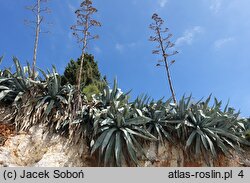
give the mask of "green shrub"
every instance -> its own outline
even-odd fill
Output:
[[[95,84],[91,84],[83,88],[83,91],[82,91],[86,96],[88,100],[88,101],[92,101],[92,95],[97,94],[101,93],[100,92],[98,88]]]

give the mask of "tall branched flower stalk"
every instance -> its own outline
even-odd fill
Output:
[[[84,58],[88,44],[89,41],[93,39],[97,39],[99,35],[91,35],[90,31],[89,31],[91,27],[100,26],[101,26],[100,22],[97,21],[92,18],[93,14],[97,12],[97,9],[92,6],[92,1],[90,0],[84,0],[81,4],[79,9],[76,10],[75,13],[77,17],[77,23],[70,28],[73,30],[73,35],[76,37],[78,42],[81,46],[81,60],[80,65],[79,74],[77,78],[77,108],[79,108],[82,102],[81,99],[81,84],[82,76],[83,70],[82,72],[83,66]]]
[[[35,17],[35,19],[33,20],[25,20],[25,23],[35,29],[35,37],[33,51],[33,55],[32,72],[32,79],[35,79],[36,75],[36,71],[35,70],[37,61],[37,57],[38,45],[40,33],[48,33],[48,31],[41,31],[41,25],[43,21],[44,23],[44,15],[50,13],[51,11],[49,8],[42,4],[44,3],[44,4],[48,2],[48,0],[35,0],[36,2],[31,6],[26,7],[26,9],[32,11]]]
[[[149,40],[155,42],[159,43],[158,44],[155,51],[154,49],[152,52],[154,54],[159,54],[161,55],[163,59],[158,61],[160,62],[155,66],[164,66],[166,70],[168,82],[172,96],[174,102],[176,105],[177,101],[176,98],[175,93],[172,82],[170,70],[170,66],[175,62],[175,60],[169,61],[168,58],[178,53],[177,51],[173,51],[172,53],[168,53],[168,50],[172,49],[174,47],[174,43],[171,42],[170,39],[172,36],[172,34],[168,33],[166,37],[165,34],[169,31],[168,28],[162,28],[162,26],[164,22],[159,16],[157,13],[153,14],[152,18],[154,22],[151,24],[150,24],[149,28],[153,30],[155,34],[154,36],[150,36]]]

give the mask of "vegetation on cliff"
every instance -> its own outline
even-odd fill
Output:
[[[46,128],[48,133],[58,133],[67,137],[69,145],[82,144],[86,142],[91,150],[90,154],[99,156],[100,165],[109,166],[121,166],[123,161],[130,165],[137,165],[139,160],[146,157],[143,148],[144,144],[148,142],[152,142],[164,144],[167,140],[174,145],[181,144],[183,148],[199,156],[206,156],[209,152],[213,158],[217,158],[218,153],[223,153],[230,156],[230,149],[238,151],[245,145],[249,145],[249,143],[245,138],[245,134],[249,127],[249,121],[239,117],[239,112],[237,112],[227,104],[225,108],[221,109],[222,102],[214,98],[214,104],[210,107],[211,94],[207,99],[196,102],[192,101],[192,96],[182,97],[177,104],[172,103],[172,98],[166,101],[161,100],[157,101],[150,100],[148,96],[140,96],[135,101],[129,102],[129,93],[124,93],[117,87],[117,83],[115,80],[112,88],[106,85],[103,91],[93,96],[90,102],[83,93],[81,95],[83,103],[80,109],[73,115],[74,110],[73,106],[76,89],[74,85],[69,84],[61,85],[61,78],[54,67],[51,72],[46,73],[40,69],[42,77],[39,75],[33,80],[31,70],[29,66],[22,67],[17,59],[18,58],[14,58],[15,71],[11,72],[9,69],[1,70],[0,83],[0,102],[6,108],[11,108],[14,110],[12,115],[7,114],[1,121],[5,123],[15,124],[17,131],[27,130],[34,125],[43,124]]]
[[[147,96],[139,96],[133,101],[129,101],[129,93],[123,93],[118,87],[116,79],[111,88],[105,80],[101,78],[97,63],[92,55],[86,53],[88,39],[97,38],[90,36],[89,30],[90,26],[100,26],[99,22],[88,17],[97,11],[92,5],[92,1],[86,0],[81,3],[81,9],[76,11],[77,16],[82,22],[77,21],[77,25],[71,28],[79,33],[78,25],[82,27],[80,31],[82,38],[75,33],[79,42],[83,44],[81,56],[77,61],[71,60],[61,77],[55,66],[46,72],[39,68],[35,68],[37,62],[36,58],[31,69],[29,63],[23,67],[17,58],[13,58],[14,68],[7,68],[0,70],[0,105],[3,111],[0,123],[14,125],[16,131],[28,131],[33,125],[44,125],[45,133],[50,134],[56,133],[68,138],[68,146],[78,145],[80,152],[88,145],[89,155],[97,157],[101,166],[121,166],[125,164],[129,166],[138,166],[140,160],[147,158],[144,151],[144,146],[148,143],[154,143],[158,146],[167,142],[173,145],[180,145],[186,151],[206,159],[208,154],[215,159],[222,153],[228,156],[234,151],[243,151],[241,147],[250,145],[248,140],[249,136],[250,124],[249,120],[240,117],[240,112],[236,112],[229,104],[222,108],[222,102],[210,95],[206,98],[195,102],[191,96],[184,96],[178,100],[175,95],[169,69],[174,60],[169,62],[167,58],[175,53],[167,53],[167,48],[171,48],[175,45],[169,41],[171,34],[166,37],[161,37],[167,30],[160,29],[164,21],[156,14],[152,14],[155,24],[151,24],[151,29],[155,30],[156,36],[149,39],[160,43],[154,53],[160,53],[163,59],[156,66],[163,65],[166,69],[168,82],[171,91],[172,97],[167,100],[154,101]],[[85,13],[84,6],[88,7]],[[0,57],[1,62],[4,57]]]

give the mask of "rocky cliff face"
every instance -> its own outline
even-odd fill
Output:
[[[43,131],[41,127],[32,127],[28,133],[21,133],[11,136],[7,139],[2,147],[0,147],[0,166],[9,166],[13,167],[20,166],[50,167],[70,167],[74,166],[78,167],[85,166],[91,166],[88,156],[89,156],[87,147],[84,149],[82,154],[76,151],[80,148],[79,147],[67,148],[66,139],[63,137],[56,135],[43,134]]]
[[[201,156],[196,156],[185,150],[179,145],[174,146],[168,143],[167,144],[156,147],[155,144],[150,144],[147,155],[149,158],[154,160],[152,161],[146,161],[144,165],[144,166],[155,167],[236,167],[241,166],[240,159],[241,155],[234,152],[232,152],[232,157],[226,157],[222,154],[219,154],[217,158],[213,159],[208,153],[206,157]],[[153,158],[152,157],[153,154]]]
[[[27,132],[9,135],[3,142],[2,146],[0,146],[0,166],[5,166],[12,167],[23,166],[46,167],[71,167],[98,166],[97,160],[89,156],[89,150],[85,144],[80,153],[79,151],[80,147],[76,146],[68,146],[66,138],[57,135],[45,134],[43,132],[43,127],[33,127]],[[247,167],[247,160],[241,164],[243,157],[234,152],[231,158],[221,155],[215,160],[208,156],[207,159],[195,157],[187,153],[179,146],[175,146],[168,144],[156,146],[156,144],[152,143],[146,146],[147,160],[142,160],[139,166],[148,167],[177,167],[190,166],[188,167],[197,166],[240,166],[244,163]]]

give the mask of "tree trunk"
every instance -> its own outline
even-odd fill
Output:
[[[40,16],[40,0],[37,0],[37,10],[36,14],[37,12],[36,17],[36,32],[34,45],[33,56],[32,72],[32,79],[35,79],[35,70],[37,58],[37,52],[38,44],[40,29],[40,25],[41,21]]]

